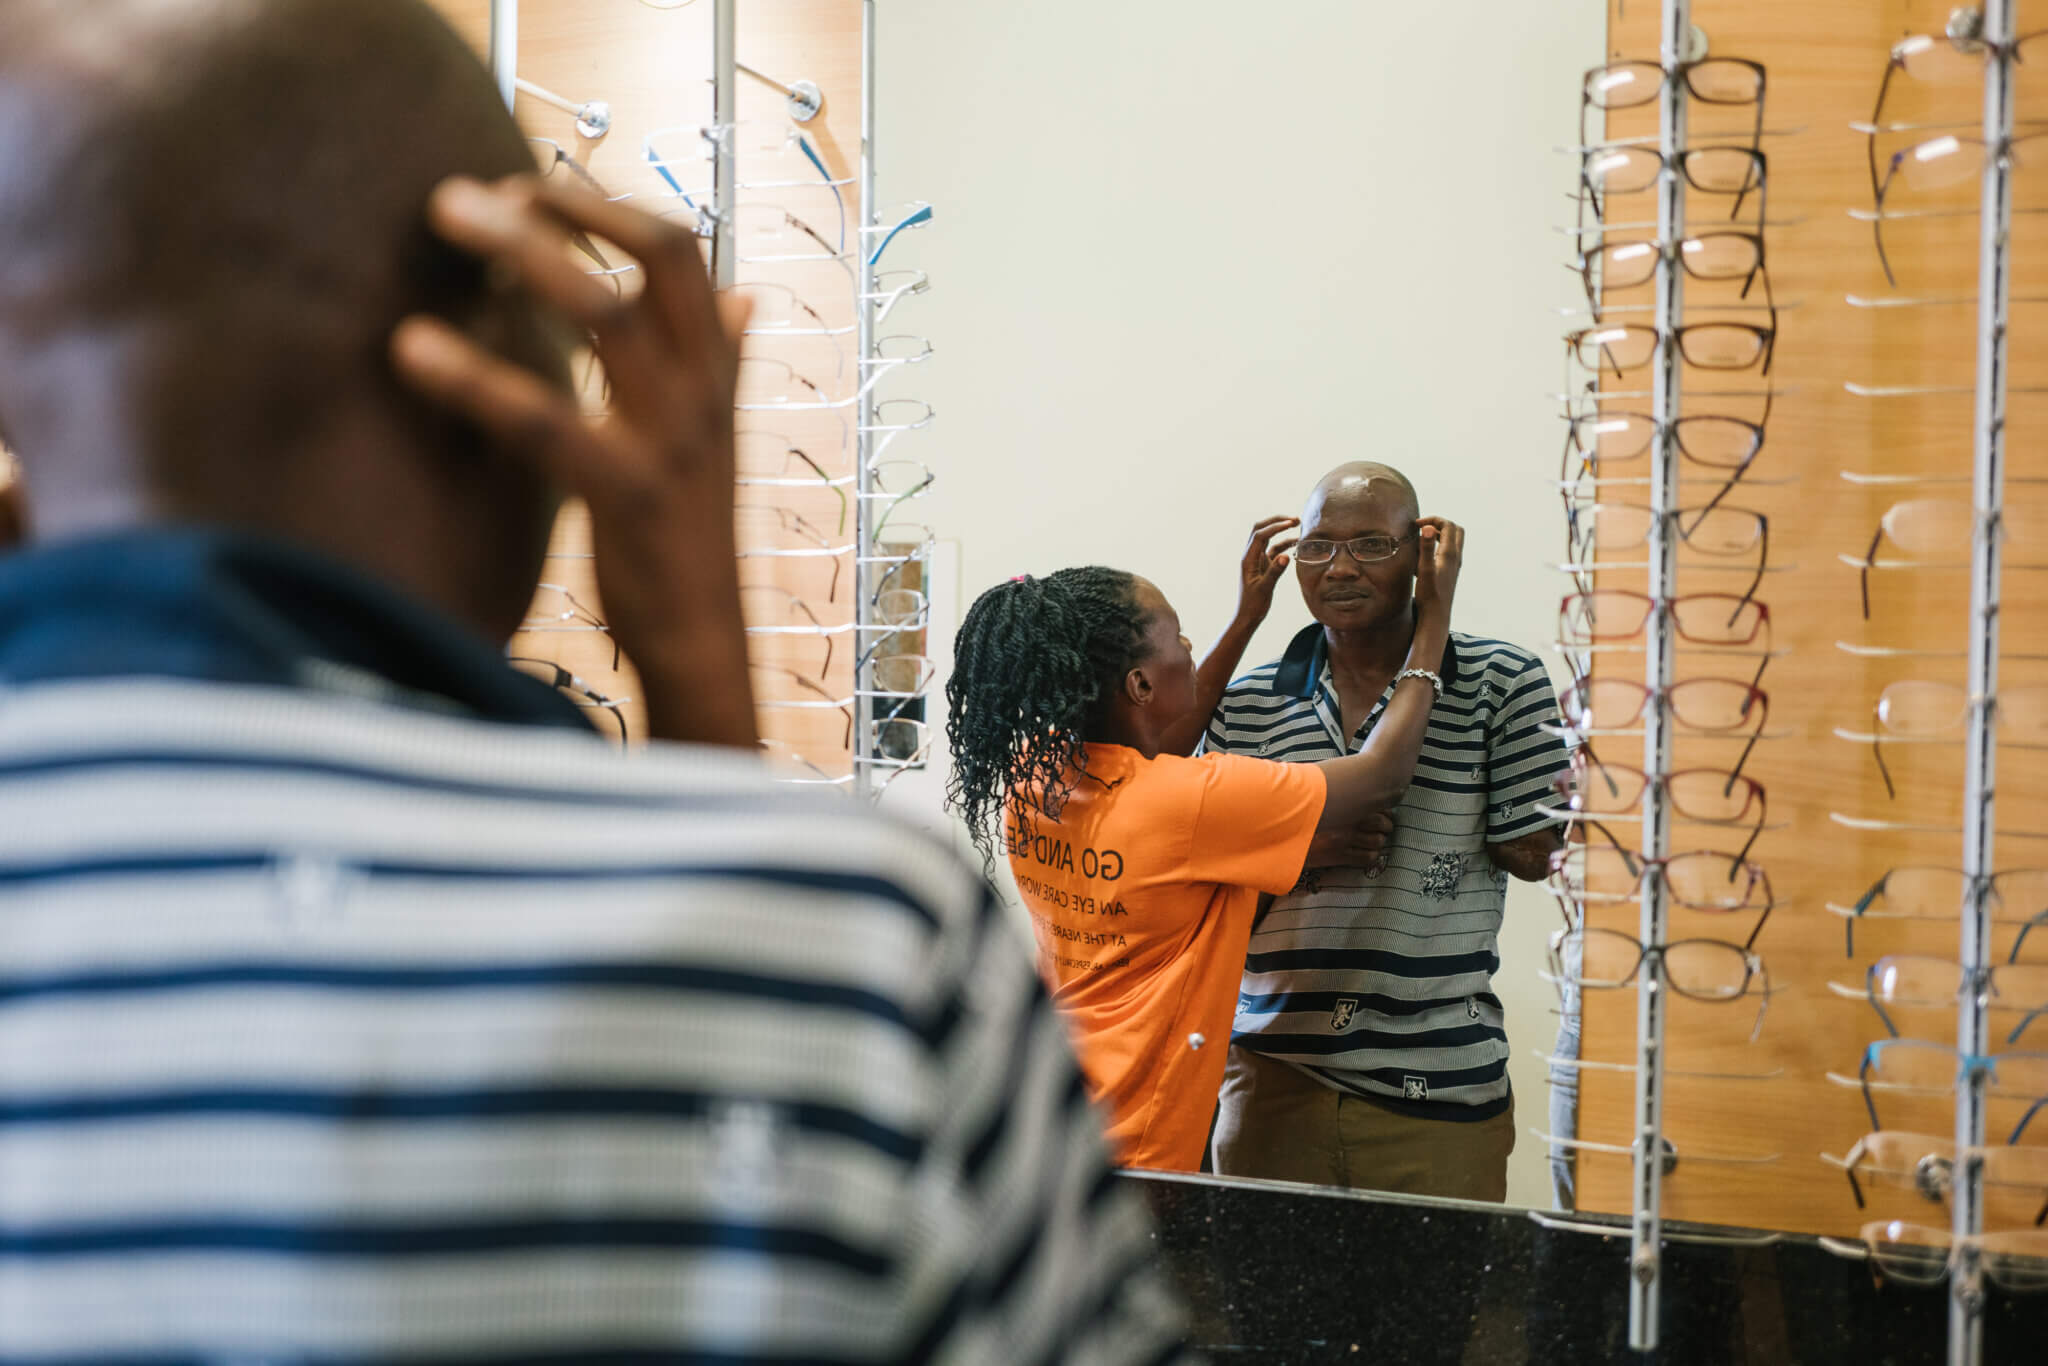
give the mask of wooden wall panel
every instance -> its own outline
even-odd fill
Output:
[[[1746,1042],[1755,1005],[1672,1004],[1673,1065],[1730,1072],[1784,1068],[1768,1083],[1675,1079],[1668,1092],[1667,1127],[1682,1156],[1665,1187],[1667,1217],[1817,1232],[1849,1233],[1866,1218],[1901,1217],[1945,1225],[1946,1211],[1908,1192],[1881,1189],[1861,1213],[1840,1173],[1817,1160],[1822,1151],[1843,1154],[1870,1128],[1859,1093],[1827,1084],[1826,1071],[1854,1073],[1863,1048],[1884,1031],[1870,1005],[1830,994],[1829,979],[1860,982],[1874,956],[1910,950],[1955,957],[1955,923],[1865,923],[1846,958],[1842,923],[1824,903],[1849,904],[1887,868],[1904,862],[1957,866],[1960,836],[1857,832],[1830,821],[1831,811],[1927,822],[1960,821],[1961,747],[1889,748],[1900,796],[1888,800],[1868,749],[1833,737],[1835,726],[1869,731],[1878,692],[1897,678],[1965,679],[1961,657],[1874,661],[1838,651],[1837,640],[1960,652],[1967,627],[1968,575],[1941,571],[1874,575],[1871,621],[1861,621],[1856,571],[1837,562],[1838,552],[1863,553],[1884,510],[1904,497],[1968,497],[1972,439],[1969,396],[1873,401],[1845,393],[1844,383],[1971,385],[1974,373],[1974,304],[1872,311],[1849,307],[1846,296],[1971,295],[1975,285],[1977,222],[1973,212],[1889,232],[1902,288],[1888,290],[1866,225],[1845,212],[1872,204],[1864,138],[1847,125],[1870,116],[1891,43],[1910,32],[1940,32],[1950,6],[1925,0],[1702,0],[1693,10],[1716,55],[1756,58],[1769,69],[1766,126],[1794,132],[1769,139],[1772,283],[1784,311],[1772,379],[1780,389],[1757,477],[1798,476],[1796,486],[1746,488],[1730,501],[1768,513],[1773,562],[1797,566],[1765,582],[1781,657],[1767,671],[1772,726],[1794,734],[1762,746],[1747,770],[1767,786],[1772,820],[1790,823],[1757,844],[1780,901],[1758,944],[1777,988],[1759,1042]],[[2044,583],[2048,541],[2024,530],[2048,513],[2047,479],[2048,398],[2018,392],[2048,382],[2041,304],[2014,303],[2009,457],[2013,516],[2003,622],[2006,654],[2045,649]],[[2048,818],[2048,778],[2032,751],[2001,749],[1999,867],[2048,863]],[[1579,1126],[1582,1138],[1626,1145],[1634,1103],[1631,1077],[1588,1075]],[[1634,1061],[1634,993],[1590,993],[1584,1046],[1588,1058]],[[1979,86],[1927,89],[1898,81],[1885,120],[1980,120]],[[2048,295],[2048,215],[2015,215],[2015,299]],[[1656,58],[1658,6],[1619,0],[1609,9],[1612,58]],[[1630,1206],[1628,1160],[1586,1154],[1580,1161],[1582,1205],[1611,1212]],[[1953,1122],[1946,1100],[1880,1097],[1884,1127],[1948,1134]],[[1885,474],[1944,471],[1963,481],[1943,488],[1857,488],[1838,477],[1843,469]],[[1674,910],[1672,934],[1742,938],[1753,923]],[[1953,1044],[1954,1010],[1899,1013],[1901,1032]],[[1681,743],[1679,764],[1727,764],[1736,750],[1722,741]],[[2048,119],[2048,71],[2022,82],[2021,115]],[[1706,388],[1750,387],[1688,372],[1685,412],[1712,411]],[[1726,830],[1679,826],[1679,847],[1737,847]],[[1714,1166],[1686,1153],[1783,1154],[1769,1166]],[[1610,137],[1654,132],[1654,110],[1612,115]],[[1689,317],[1741,316],[1706,309],[1727,287],[1688,285]],[[2007,659],[2004,685],[2048,682],[2048,667]],[[2016,205],[2048,207],[2048,183],[2021,172]],[[1694,142],[1740,118],[1694,107]],[[1727,661],[1686,654],[1680,675],[1735,672]],[[1681,592],[1723,587],[1732,576],[1680,571]],[[1592,923],[1635,931],[1634,907],[1596,912]],[[1616,202],[1614,218],[1654,219],[1653,201]],[[2024,1107],[1998,1103],[1990,1116],[2001,1139]],[[1975,183],[1946,198],[1917,200],[1974,209]],[[1639,742],[1606,742],[1618,762],[1639,763]],[[2033,1213],[1994,1203],[1993,1217],[2021,1223]],[[1695,227],[1718,226],[1710,209],[1694,207]],[[2036,935],[2026,957],[2043,962],[2048,940]],[[2020,30],[2043,23],[2023,7]],[[1886,137],[1885,153],[1916,139]],[[1618,572],[1602,586],[1634,586]]]
[[[691,214],[643,154],[643,137],[652,130],[710,122],[711,5],[660,9],[630,0],[522,0],[519,27],[519,75],[571,100],[603,99],[612,107],[612,131],[597,141],[579,136],[572,116],[522,92],[514,109],[528,135],[555,140],[607,189],[658,213]],[[826,94],[823,113],[802,128],[836,179],[854,175],[859,149],[860,6],[856,0],[750,0],[739,8],[738,60],[783,80],[814,80]],[[831,638],[757,635],[751,641],[762,730],[832,772],[844,772],[848,715],[794,675],[820,682],[831,700],[851,692],[852,635]],[[739,279],[795,288],[829,327],[849,329],[843,338],[798,341],[749,338],[747,355],[786,363],[835,401],[854,393],[853,292],[851,271],[836,262],[771,264],[744,262]],[[828,626],[852,621],[854,564],[851,552],[821,559],[749,555],[741,568],[750,622],[765,626],[807,622],[788,601],[795,594]],[[749,485],[741,490],[741,546],[754,551],[815,548],[813,533],[840,547],[853,541],[852,505],[832,490]],[[630,660],[618,661],[607,637],[571,622],[515,637],[512,652],[560,662],[608,697],[638,698]],[[781,435],[837,477],[853,471],[853,409],[835,411],[739,415],[740,428]],[[544,577],[603,615],[591,562],[587,513],[572,503],[559,520]],[[839,205],[820,183],[747,198],[743,214],[782,204],[827,231]],[[783,95],[743,75],[737,89],[737,117],[744,126],[787,126]],[[483,53],[489,34],[489,0],[436,0],[443,12]],[[743,404],[808,393],[765,377],[772,365],[750,366],[740,397]],[[698,141],[687,133],[660,141],[663,156],[687,155]],[[534,606],[536,619],[564,610],[558,595],[543,589]],[[847,242],[856,240],[857,194],[844,186]],[[709,184],[708,172],[671,171],[686,191]],[[634,737],[645,735],[638,700],[624,708]],[[741,473],[773,478],[784,473],[780,460]],[[594,380],[586,398],[601,403],[601,385]]]

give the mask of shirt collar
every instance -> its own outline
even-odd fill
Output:
[[[1273,677],[1274,693],[1305,699],[1313,698],[1328,667],[1328,646],[1324,626],[1313,622],[1291,638]],[[1455,637],[1447,634],[1447,643],[1437,671],[1448,687],[1455,678],[1457,665]]]
[[[580,709],[546,685],[509,666],[499,651],[460,625],[349,568],[299,548],[231,530],[177,528],[137,530],[70,541],[0,557],[0,681],[15,684],[129,676],[170,677],[353,693],[396,705],[458,713],[501,722],[591,729]]]

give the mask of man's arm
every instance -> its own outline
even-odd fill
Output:
[[[1537,882],[1548,876],[1550,856],[1564,845],[1563,826],[1540,810],[1557,800],[1552,784],[1568,766],[1568,752],[1558,732],[1560,721],[1556,697],[1546,671],[1532,656],[1523,666],[1488,726],[1489,807],[1488,852],[1495,867],[1522,881]]]
[[[1271,608],[1274,590],[1288,563],[1293,539],[1275,542],[1276,535],[1299,524],[1299,518],[1276,516],[1262,519],[1253,528],[1240,564],[1240,592],[1237,613],[1197,668],[1194,704],[1187,715],[1170,725],[1162,737],[1161,753],[1186,756],[1195,752],[1251,640]]]
[[[1487,845],[1487,852],[1495,867],[1522,881],[1535,882],[1544,880],[1548,875],[1551,855],[1563,846],[1560,830],[1556,827],[1547,827],[1510,840]]]

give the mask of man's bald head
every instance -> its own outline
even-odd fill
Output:
[[[490,291],[482,268],[429,236],[423,210],[432,186],[453,173],[492,178],[532,168],[529,150],[481,65],[449,26],[418,0],[9,0],[0,7],[0,427],[26,463],[39,534],[169,517],[295,528],[350,478],[428,485],[482,479],[480,514],[532,500],[530,484],[497,509],[476,439],[401,393],[387,359],[388,336],[401,316],[429,310],[561,378],[561,359],[531,307]]]
[[[1420,515],[1419,499],[1412,484],[1404,474],[1390,466],[1374,462],[1347,462],[1330,471],[1312,489],[1304,509],[1302,520],[1304,527],[1314,526],[1319,514],[1331,500],[1353,501],[1363,499],[1378,501],[1397,500],[1396,506],[1406,508],[1405,517],[1411,522]]]

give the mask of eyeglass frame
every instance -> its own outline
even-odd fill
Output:
[[[1883,195],[1882,182],[1878,168],[1877,139],[1886,131],[1882,123],[1882,113],[1895,72],[1904,71],[1907,54],[1901,51],[1917,39],[1930,43],[1949,42],[1960,52],[1966,51],[1962,43],[1946,35],[1908,34],[1891,46],[1870,121],[1866,143],[1867,159],[1876,211],[1881,215]],[[2010,41],[2010,59],[2016,63],[2023,61],[2019,49],[2025,44],[2048,33],[2048,28],[2016,36]],[[2008,46],[1980,37],[1964,40],[1981,50],[1981,56],[1987,60]],[[1891,270],[1882,242],[1882,217],[1873,225],[1877,236],[1877,249],[1889,283],[1896,287],[1897,282]],[[1891,160],[1895,163],[1902,154],[1896,152]]]
[[[1771,993],[1767,968],[1761,956],[1754,952],[1753,945],[1762,921],[1740,946],[1728,940],[1695,937],[1648,945],[1623,931],[1581,926],[1552,933],[1548,941],[1552,967],[1559,979],[1569,982],[1580,990],[1626,989],[1635,982],[1645,962],[1654,957],[1657,963],[1654,970],[1662,986],[1683,997],[1711,1004],[1731,1003],[1749,994],[1750,983],[1761,979],[1759,1010],[1751,1032],[1752,1043],[1759,1035]],[[1746,970],[1740,990],[1721,996],[1703,996],[1681,988],[1672,980],[1664,960],[1670,949],[1704,943],[1738,951]],[[1634,944],[1640,952],[1636,965],[1620,981],[1588,983],[1584,975],[1584,938],[1589,933],[1608,935]],[[1576,980],[1563,974],[1562,947],[1568,936],[1579,935],[1581,970]]]
[[[1626,462],[1642,458],[1660,441],[1670,441],[1682,458],[1705,470],[1731,471],[1720,490],[1703,506],[1710,511],[1729,495],[1758,458],[1766,441],[1766,428],[1774,402],[1775,389],[1764,390],[1764,412],[1755,422],[1721,414],[1692,414],[1663,423],[1650,414],[1631,412],[1609,414],[1600,409],[1584,414],[1562,413],[1568,427],[1560,465],[1559,487],[1569,493],[1570,485],[1590,472],[1597,483],[1601,462],[1596,434],[1594,451],[1589,452],[1579,438],[1579,424],[1613,417],[1641,419],[1651,425],[1650,447],[1639,455],[1613,458]],[[1754,438],[1748,454],[1733,466],[1706,461],[1687,451],[1680,428],[1691,422],[1724,422],[1747,428]],[[1566,474],[1575,450],[1582,464],[1578,477]],[[1597,385],[1588,385],[1587,395],[1598,399]]]
[[[1620,904],[1639,895],[1644,878],[1654,871],[1664,880],[1666,894],[1676,906],[1703,914],[1720,915],[1758,914],[1760,918],[1750,937],[1752,942],[1776,905],[1774,893],[1766,871],[1757,863],[1717,850],[1692,850],[1652,857],[1630,849],[1601,822],[1587,818],[1579,823],[1597,830],[1629,863],[1637,882],[1627,894],[1602,904]],[[1729,881],[1733,883],[1736,869],[1747,871],[1751,888],[1761,883],[1765,896],[1764,906],[1706,907],[1678,900],[1669,881],[1669,865],[1677,859],[1698,857],[1702,855],[1728,859],[1730,866]],[[1568,846],[1552,852],[1548,860],[1550,889],[1560,901],[1571,900],[1585,904],[1586,897],[1555,885],[1575,850]],[[1566,928],[1574,925],[1567,914]]]
[[[1724,373],[1734,373],[1755,368],[1760,376],[1769,376],[1774,355],[1777,327],[1773,305],[1769,326],[1723,320],[1686,324],[1668,329],[1637,323],[1599,324],[1567,334],[1565,338],[1568,361],[1575,359],[1584,364],[1581,348],[1592,333],[1615,328],[1650,332],[1656,337],[1656,348],[1644,361],[1632,366],[1622,366],[1615,361],[1604,345],[1599,348],[1607,357],[1617,379],[1631,370],[1644,368],[1655,362],[1659,350],[1675,346],[1680,359],[1698,369]],[[1711,328],[1724,328],[1747,332],[1759,339],[1760,353],[1756,360],[1733,366],[1708,366],[1692,360],[1685,352],[1685,335]],[[1596,373],[1605,373],[1604,367],[1592,366]]]
[[[1874,979],[1879,969],[1889,961],[1899,958],[1918,958],[1957,968],[1958,980],[1957,999],[1972,989],[1979,1000],[1987,1003],[1997,994],[1995,980],[1999,966],[2028,966],[2009,962],[2003,965],[1994,965],[1980,972],[1965,969],[1960,963],[1923,954],[1896,954],[1883,956],[1872,962],[1866,971],[1866,985],[1864,994],[1892,1038],[1904,1038],[1874,991]],[[2025,1011],[2020,1021],[2006,1036],[2005,1043],[2016,1043],[2027,1027],[2037,1019],[2048,1015],[2048,1002],[2033,1007],[2013,1006],[2007,1008],[2016,1012]]]
[[[1878,178],[1875,171],[1875,132],[1870,136],[1874,192],[1872,223],[1876,251],[1889,285],[1896,289],[1898,282],[1883,241],[1884,223],[1888,220],[1883,206],[1897,175],[1907,159],[1922,148],[1944,141],[1952,141],[1958,146],[1975,145],[1983,148],[1987,163],[1993,155],[1992,147],[1981,138],[1945,134],[1915,143],[1892,154],[1882,178]],[[1996,157],[2008,161],[2018,143],[2048,136],[2048,130],[2007,136],[1997,146]]]
[[[1727,778],[1723,794],[1733,793],[1738,783],[1746,786],[1760,813],[1744,844],[1735,857],[1744,861],[1768,823],[1767,791],[1758,781],[1731,770],[1699,767],[1652,774],[1628,765],[1611,765],[1598,759],[1589,745],[1578,749],[1601,773],[1628,772],[1644,780],[1635,803],[1621,812],[1592,812],[1569,806],[1560,813],[1590,823],[1595,816],[1627,815],[1637,805],[1653,784],[1662,787],[1669,803],[1671,784],[1679,778],[1704,773]],[[1748,823],[1742,820],[1707,820],[1677,811],[1673,812],[1690,822],[1730,829],[1746,828]],[[1574,782],[1574,770],[1569,769],[1552,782],[1552,789],[1569,803],[1575,794],[1567,784]],[[1611,790],[1619,791],[1610,778],[1608,785]],[[1747,811],[1751,802],[1746,799],[1743,810]]]
[[[1591,314],[1597,323],[1602,315],[1600,292],[1596,289],[1593,276],[1593,261],[1616,247],[1645,246],[1653,248],[1661,261],[1675,258],[1681,269],[1692,278],[1707,283],[1730,281],[1737,277],[1724,275],[1702,275],[1685,263],[1684,249],[1687,244],[1714,238],[1733,237],[1748,241],[1755,248],[1755,263],[1746,275],[1738,298],[1746,299],[1751,288],[1761,277],[1767,307],[1775,314],[1775,304],[1766,262],[1765,239],[1762,232],[1736,229],[1719,229],[1711,231],[1685,234],[1672,243],[1657,239],[1632,239],[1613,242],[1604,241],[1590,251],[1582,250],[1571,266],[1582,280]],[[1616,288],[1640,288],[1645,281]]]
[[[1582,511],[1594,511],[1603,506],[1634,507],[1676,523],[1688,513],[1699,514],[1690,531],[1681,524],[1674,526],[1680,540],[1697,554],[1708,555],[1712,553],[1692,547],[1691,535],[1715,512],[1740,514],[1754,519],[1758,529],[1757,560],[1756,570],[1735,610],[1738,615],[1743,605],[1755,598],[1769,565],[1769,520],[1766,514],[1745,508],[1721,508],[1717,502],[1697,506],[1668,509],[1661,512],[1644,504],[1603,504],[1597,501],[1582,505],[1566,491],[1567,551],[1576,566],[1582,549],[1592,549],[1597,555],[1597,547],[1582,547],[1579,543],[1579,525]],[[1575,567],[1573,578],[1585,594],[1596,591]],[[1588,571],[1598,565],[1587,565]]]
[[[1338,548],[1355,563],[1364,564],[1382,563],[1395,557],[1409,543],[1419,539],[1419,531],[1411,530],[1400,537],[1388,537],[1378,533],[1337,541],[1326,538],[1311,538],[1297,543],[1294,553],[1295,563],[1319,568],[1336,563]],[[1394,543],[1383,554],[1369,555],[1359,552],[1360,543],[1390,540]],[[1332,551],[1327,558],[1305,558],[1301,552],[1305,545],[1329,545]]]
[[[1868,1043],[1858,1071],[1859,1085],[1873,1132],[1885,1131],[1878,1117],[1869,1075],[1884,1051],[1898,1047],[1926,1048],[1932,1041],[1895,1037]],[[1929,1094],[1948,1094],[1954,1086],[1980,1075],[1995,1075],[2001,1060],[2018,1057],[2048,1063],[2048,1052],[2030,1052],[2015,1054],[1964,1054],[1955,1049],[1935,1044],[1957,1060],[1956,1077],[1950,1088]],[[2017,1146],[2035,1115],[2048,1106],[2048,1095],[2034,1100],[2007,1140],[2005,1146]],[[2043,1215],[2048,1217],[2048,1204],[2044,1204]],[[2036,1224],[2042,1224],[2043,1218],[2037,1217]]]
[[[1845,919],[1845,957],[1854,958],[1853,933],[1855,925],[1878,897],[1886,894],[1886,885],[1893,874],[1910,871],[1953,873],[1965,883],[1965,890],[1974,895],[1981,895],[1978,889],[1967,887],[1972,878],[1961,869],[1908,864],[1890,867],[1858,899]],[[2007,958],[2007,965],[2016,965],[2020,949],[2026,936],[2034,927],[2048,923],[2048,906],[2025,921],[2011,921],[2023,926]],[[1998,879],[2014,872],[2048,873],[2048,869],[2014,868],[1976,875],[1984,890],[1995,894]],[[1944,919],[1948,917],[1901,917],[1907,918]],[[1962,910],[1958,904],[1958,917]]]
[[[509,664],[530,664],[540,666],[551,671],[552,679],[534,679],[547,686],[585,698],[592,709],[608,711],[613,717],[619,729],[621,745],[630,743],[630,734],[622,709],[632,698],[613,699],[600,693],[587,682],[556,661],[533,656],[509,655],[505,657]]]
[[[1686,163],[1696,154],[1739,152],[1748,156],[1756,171],[1755,183],[1734,194],[1735,202],[1728,217],[1732,220],[1739,215],[1742,202],[1753,188],[1759,195],[1758,228],[1760,233],[1767,219],[1768,156],[1758,148],[1714,145],[1682,149],[1675,153],[1678,173],[1684,176],[1690,188],[1704,194],[1726,194],[1730,192],[1702,187],[1685,168]],[[1591,160],[1596,156],[1617,151],[1617,144],[1600,143],[1580,146],[1580,185],[1584,192],[1583,202],[1589,204],[1597,219],[1605,216],[1599,189],[1592,184],[1590,176]],[[1645,152],[1659,161],[1658,179],[1673,172],[1672,157],[1668,157],[1655,147],[1627,148],[1627,150]],[[1644,190],[1618,192],[1623,193],[1645,193],[1649,187]]]
[[[1602,635],[1586,633],[1585,644],[1590,645],[1603,641],[1630,640],[1645,635],[1658,614],[1686,601],[1735,600],[1738,605],[1730,617],[1731,625],[1746,607],[1757,611],[1757,624],[1748,635],[1740,640],[1702,640],[1681,630],[1673,612],[1672,628],[1676,638],[1698,646],[1729,649],[1752,644],[1759,634],[1769,634],[1770,614],[1768,604],[1754,597],[1743,598],[1727,593],[1692,593],[1657,597],[1633,590],[1608,588],[1568,594],[1560,601],[1560,635],[1568,637],[1572,634],[1567,628],[1569,610],[1573,603],[1602,594],[1625,597],[1649,604],[1642,623],[1629,633]],[[1765,666],[1759,665],[1759,678]],[[1568,648],[1578,648],[1567,641]]]
[[[1945,1155],[1937,1149],[1926,1153],[1915,1162],[1914,1187],[1929,1200],[1940,1201],[1953,1187],[1953,1169],[1958,1161],[1975,1161],[1981,1164],[1992,1152],[2019,1150],[2018,1141],[2035,1112],[2048,1103],[2044,1097],[2021,1121],[2011,1140],[2001,1145],[1980,1145],[1955,1151],[1952,1155]],[[1843,1170],[1852,1190],[1852,1195],[1859,1211],[1868,1206],[1854,1171],[1868,1151],[1869,1141],[1883,1134],[1925,1140],[1954,1149],[1953,1139],[1901,1130],[1888,1130],[1877,1124],[1873,1108],[1873,1131],[1857,1140],[1843,1160]],[[2036,1228],[2048,1221],[2048,1189],[2044,1189],[2044,1201],[2032,1222]]]
[[[1561,716],[1565,715],[1565,702],[1574,691],[1582,694],[1596,682],[1626,685],[1642,689],[1643,700],[1632,720],[1639,720],[1653,703],[1663,707],[1676,723],[1686,726],[1688,732],[1703,736],[1726,739],[1741,733],[1748,724],[1746,714],[1754,706],[1759,712],[1754,729],[1749,733],[1746,744],[1729,772],[1739,777],[1768,723],[1769,695],[1759,685],[1762,674],[1768,666],[1769,657],[1765,656],[1751,681],[1745,684],[1736,679],[1705,677],[1681,679],[1658,689],[1632,679],[1597,679],[1591,674],[1576,674],[1559,699]],[[1680,721],[1670,704],[1670,695],[1679,688],[1709,681],[1745,688],[1744,721],[1736,726],[1717,731]],[[1582,736],[1590,734],[1593,728],[1573,726],[1573,733]],[[1590,741],[1579,746],[1590,754]]]
[[[1753,104],[1756,110],[1756,120],[1751,136],[1752,147],[1761,142],[1768,73],[1762,64],[1749,59],[1711,56],[1697,60],[1681,62],[1667,69],[1658,61],[1638,59],[1609,62],[1586,70],[1580,82],[1579,139],[1581,146],[1590,143],[1586,131],[1586,113],[1589,108],[1599,108],[1603,114],[1617,108],[1638,108],[1652,103],[1661,96],[1665,84],[1674,79],[1684,79],[1687,96],[1707,105],[1735,108]],[[1657,92],[1648,99],[1625,105],[1595,105],[1587,86],[1596,73],[1626,66],[1649,67],[1661,73]],[[1754,98],[1740,101],[1716,100],[1701,96],[1692,85],[1692,74],[1697,68],[1715,63],[1723,63],[1747,67],[1756,74],[1756,90]]]

